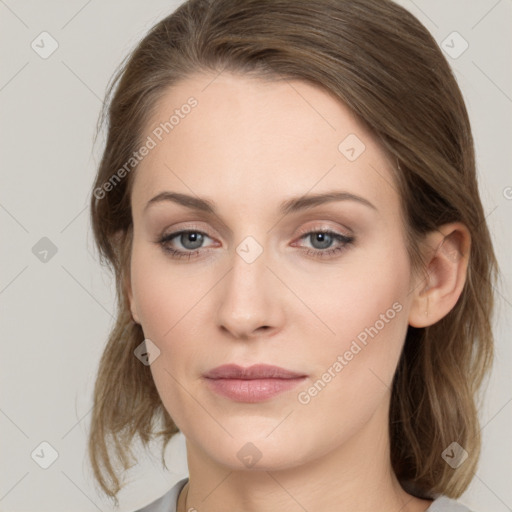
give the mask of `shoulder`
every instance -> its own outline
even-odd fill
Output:
[[[180,492],[188,481],[188,477],[187,477],[180,480],[168,491],[162,496],[142,508],[135,511],[136,512],[176,512],[177,500]],[[434,500],[429,508],[424,512],[475,512],[463,505],[445,496],[440,496]]]
[[[440,496],[434,500],[429,508],[424,512],[474,512],[465,506],[461,504],[456,501],[446,497],[447,496]]]
[[[172,488],[159,498],[140,509],[139,509],[134,512],[176,512],[177,501],[179,493],[188,481],[188,477],[186,477],[177,482]]]

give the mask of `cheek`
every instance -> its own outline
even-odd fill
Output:
[[[304,324],[304,328],[309,330],[309,336],[313,337],[321,331],[324,349],[316,355],[315,376],[324,382],[334,374],[333,383],[329,385],[337,396],[341,395],[356,408],[368,403],[369,396],[382,394],[391,384],[408,327],[410,268],[406,247],[390,241],[381,243],[378,249],[358,252],[357,258],[347,259],[340,265],[339,272],[329,280],[324,280],[325,284],[314,293],[309,292],[309,305],[331,330],[331,334],[316,321],[314,329]],[[324,399],[328,399],[326,392]]]
[[[163,341],[171,337],[174,332],[183,322],[187,323],[188,315],[206,292],[209,286],[206,275],[196,276],[187,271],[186,264],[180,265],[173,264],[163,253],[143,242],[134,242],[131,269],[131,277],[133,296],[144,332],[147,338]]]
[[[331,341],[339,349],[343,349],[344,345],[360,335],[360,339],[364,340],[366,330],[375,325],[381,334],[388,333],[393,340],[397,338],[392,335],[393,329],[403,332],[396,324],[407,323],[406,314],[398,314],[406,311],[410,282],[410,266],[406,248],[398,244],[399,237],[392,238],[387,236],[363,249],[356,249],[345,258],[341,259],[339,265],[333,270],[295,276],[297,294],[306,298],[305,302],[322,322],[310,317],[309,325],[314,326],[326,341]]]
[[[188,423],[197,412],[187,393],[184,393],[180,384],[187,386],[186,380],[191,376],[197,362],[202,357],[200,347],[188,341],[194,339],[200,339],[200,322],[196,321],[205,304],[200,299],[207,291],[208,283],[204,283],[205,276],[201,279],[196,278],[185,270],[186,265],[173,265],[155,250],[142,243],[133,243],[131,274],[133,295],[145,338],[154,342],[160,351],[159,355],[150,366],[153,379],[164,406],[180,429],[185,431]]]
[[[307,386],[301,389],[297,398],[300,410],[306,422],[314,418],[324,425],[325,449],[328,450],[332,443],[341,443],[361,429],[388,400],[394,375],[407,329],[406,287],[400,282],[403,270],[387,264],[387,271],[371,277],[363,274],[345,279],[346,286],[336,294],[337,300],[323,310],[325,315],[324,320],[336,331],[336,336],[323,336],[322,350],[310,351],[312,376]],[[308,442],[316,442],[312,437]]]

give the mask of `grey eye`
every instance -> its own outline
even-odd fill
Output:
[[[204,240],[204,235],[198,232],[188,231],[190,232],[184,232],[179,236],[179,240],[183,247],[187,249],[194,250],[200,248]]]
[[[312,246],[316,249],[324,249],[329,248],[333,241],[333,236],[328,233],[317,232],[308,235],[312,243]],[[314,244],[318,241],[318,245]]]

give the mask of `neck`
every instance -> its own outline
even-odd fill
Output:
[[[198,509],[202,512],[233,512],[241,510],[248,512],[261,512],[271,510],[283,512],[295,512],[299,510],[314,510],[318,512],[345,512],[378,510],[382,512],[424,512],[430,505],[432,501],[415,498],[404,491],[393,473],[390,461],[388,428],[382,429],[383,424],[387,426],[387,421],[382,421],[387,415],[387,409],[377,413],[352,437],[328,453],[321,454],[312,460],[303,461],[285,469],[275,470],[271,468],[258,469],[258,464],[250,469],[233,468],[220,464],[187,438],[187,456],[190,477],[184,510]]]

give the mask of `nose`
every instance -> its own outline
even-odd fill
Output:
[[[283,295],[282,284],[267,267],[268,260],[267,253],[264,249],[261,254],[253,261],[246,259],[237,252],[233,251],[231,269],[224,278],[219,288],[219,306],[217,312],[217,319],[219,328],[230,333],[234,338],[247,339],[253,338],[264,333],[268,335],[282,327],[283,317],[283,306],[281,302]]]

